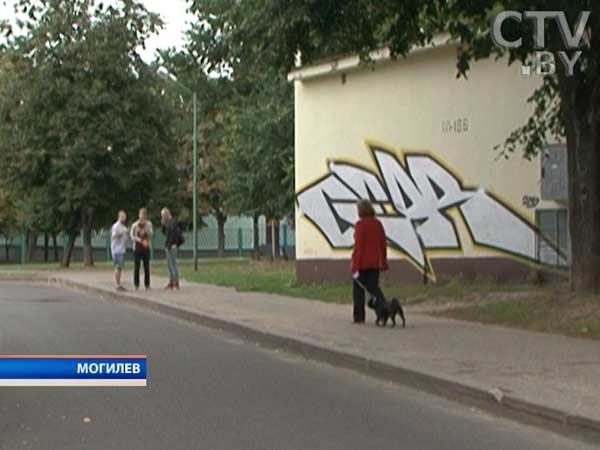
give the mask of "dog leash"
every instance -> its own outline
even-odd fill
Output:
[[[353,278],[354,281],[367,293],[373,298],[376,298],[376,296],[372,294],[363,283],[357,278]]]

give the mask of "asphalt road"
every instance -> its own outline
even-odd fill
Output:
[[[206,449],[214,450],[367,449],[553,450],[567,450],[595,448],[536,428],[525,426],[409,389],[385,383],[357,374],[257,347],[212,330],[181,322],[136,308],[75,293],[42,287],[0,283],[0,354],[148,354],[149,386],[145,388],[0,388],[0,450],[33,449],[145,450]]]

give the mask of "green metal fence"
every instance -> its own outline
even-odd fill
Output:
[[[252,251],[254,246],[254,230],[251,219],[249,219],[250,227],[248,227],[248,221],[232,220],[230,225],[226,224],[225,229],[224,249],[227,256],[241,256]],[[0,235],[0,262],[18,262],[25,263],[27,250],[26,238],[25,234],[8,238]],[[214,224],[208,221],[208,227],[201,228],[198,233],[198,249],[201,255],[216,255],[219,247],[218,240],[218,228],[212,228]],[[92,246],[95,260],[110,259],[110,232],[107,228],[93,233],[92,238]],[[288,256],[293,256],[295,252],[295,231],[288,223],[281,223],[278,230],[280,250]],[[259,244],[267,254],[270,250],[270,232],[264,219],[259,224]],[[161,258],[164,240],[160,227],[155,227],[155,233],[152,240],[152,255]],[[184,233],[185,241],[180,250],[184,256],[193,252],[193,234],[189,231]],[[60,233],[57,237],[58,251],[60,258],[66,250],[69,236]],[[42,260],[45,243],[44,235],[42,234],[37,237],[36,261]],[[83,239],[81,233],[75,241],[74,252],[74,260],[80,260],[83,247]],[[53,260],[54,254],[53,238],[49,238],[49,260]],[[8,256],[6,253],[8,243]]]

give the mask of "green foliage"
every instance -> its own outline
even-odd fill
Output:
[[[198,143],[199,163],[198,174],[199,214],[212,214],[218,217],[226,217],[225,181],[224,164],[225,153],[226,119],[227,109],[233,93],[230,80],[207,76],[203,68],[188,52],[177,52],[173,50],[162,50],[156,66],[161,66],[177,77],[178,84],[167,80],[164,86],[176,113],[176,138],[178,143],[175,158],[180,175],[184,181],[184,190],[180,193],[188,205],[191,205],[193,182],[193,120],[192,99],[190,93],[184,90],[181,85],[197,93],[198,109]]]
[[[294,181],[293,170],[293,88],[286,80],[286,66],[289,55],[277,44],[279,39],[269,23],[264,20],[264,0],[251,0],[242,2],[230,1],[203,0],[191,2],[191,10],[197,15],[198,20],[189,34],[188,52],[203,66],[205,72],[229,80],[231,96],[227,104],[225,119],[227,130],[225,137],[226,163],[225,189],[228,208],[234,212],[255,215],[264,214],[272,218],[279,218],[291,214],[293,210]]]
[[[0,235],[6,238],[13,237],[17,235],[19,228],[19,213],[14,200],[6,189],[0,189]]]
[[[295,55],[300,54],[304,65],[342,53],[359,53],[366,62],[371,51],[387,45],[394,57],[404,56],[414,47],[431,43],[433,38],[443,32],[449,34],[449,40],[459,43],[457,55],[457,75],[466,77],[472,62],[479,59],[507,57],[509,65],[516,61],[529,62],[535,49],[533,38],[533,22],[507,21],[502,29],[507,37],[523,37],[523,47],[507,50],[494,45],[490,35],[491,20],[498,12],[506,10],[557,10],[566,12],[569,23],[574,23],[582,10],[592,10],[590,29],[598,29],[600,18],[600,3],[594,0],[451,0],[350,0],[342,2],[331,0],[255,0],[242,2],[215,0],[197,0],[192,2],[192,10],[205,11],[201,16],[202,20],[196,27],[205,33],[197,32],[203,39],[197,39],[196,53],[206,55],[209,61],[223,61],[233,68],[251,54],[272,54],[271,64],[285,71],[293,68]],[[549,136],[564,137],[564,119],[560,113],[559,86],[556,79],[548,78],[529,100],[534,105],[535,113],[530,121],[511,135],[504,146],[505,155],[521,149],[527,158],[535,155]],[[589,95],[594,86],[598,86],[600,55],[598,32],[591,34],[592,45],[582,48],[581,62],[572,81],[578,88],[579,96]],[[548,50],[556,53],[565,49],[555,22],[547,22]],[[205,34],[209,29],[226,30],[218,34]],[[217,69],[224,64],[215,63],[211,67]]]
[[[26,14],[20,20],[21,29],[9,38],[5,56],[14,68],[7,82],[11,87],[0,98],[0,145],[3,156],[0,166],[7,181],[19,194],[28,199],[29,223],[37,228],[75,230],[80,226],[81,211],[92,212],[99,226],[108,224],[118,208],[133,209],[143,206],[159,208],[164,197],[170,196],[175,180],[168,155],[173,143],[171,113],[161,95],[159,81],[136,53],[137,49],[162,24],[157,16],[147,12],[140,2],[120,0],[109,7],[91,0],[43,1],[20,0],[16,9]]]
[[[240,99],[236,105],[232,107],[230,132],[227,137],[227,201],[231,209],[251,215],[264,214],[268,217],[279,218],[293,214],[294,174],[294,164],[293,91],[285,80],[274,77],[266,80],[248,96]]]

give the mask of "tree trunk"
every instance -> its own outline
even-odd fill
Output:
[[[225,224],[227,220],[227,216],[220,211],[219,210],[216,214],[217,223],[218,227],[218,256],[221,258],[225,256]]]
[[[46,231],[44,234],[44,262],[47,263],[48,263],[49,259],[49,235]]]
[[[92,239],[92,229],[93,208],[84,208],[81,218],[83,234],[83,258],[85,267],[92,267],[94,264],[93,256]]]
[[[10,262],[10,248],[11,248],[13,243],[13,239],[8,237],[6,237],[5,244],[5,258],[6,262]]]
[[[275,219],[270,219],[272,220],[268,220],[267,231],[267,241],[270,245],[271,250],[270,255],[272,261],[280,257],[280,253],[279,230],[279,221]]]
[[[574,131],[567,133],[572,137],[567,139],[569,151],[568,159],[569,169],[569,223],[571,238],[571,289],[576,292],[597,292],[599,287],[600,271],[600,178],[600,147],[590,131],[588,124],[578,123]]]
[[[261,256],[260,251],[260,236],[259,223],[260,215],[254,215],[253,220],[253,259],[259,261]]]
[[[36,256],[37,244],[38,232],[34,230],[29,230],[27,237],[27,262],[34,262],[35,256]]]
[[[71,260],[73,251],[75,246],[75,242],[79,233],[77,230],[75,230],[70,232],[69,239],[66,250],[63,255],[61,266],[69,268]]]
[[[274,224],[274,238],[275,236],[274,245],[275,243],[274,249],[275,257],[280,258],[281,256],[280,234],[280,221],[275,219]]]
[[[270,242],[271,252],[270,257],[272,261],[273,261],[279,257],[279,238],[278,227],[279,221],[272,219],[268,221],[267,233],[268,231],[268,241]]]
[[[561,107],[565,122],[567,144],[569,200],[569,224],[571,240],[571,289],[578,293],[598,292],[600,284],[600,123],[598,118],[600,103],[600,80],[591,88],[590,81],[586,83],[578,77],[566,77],[562,70],[559,70],[559,85],[561,93]]]
[[[52,233],[53,246],[54,256],[54,262],[57,263],[59,262],[59,256],[57,238],[57,233]]]

